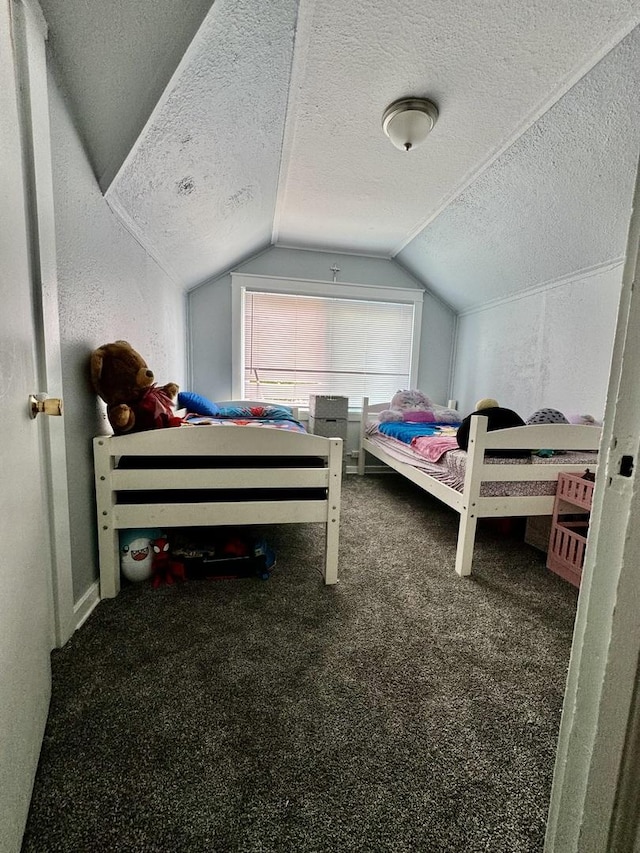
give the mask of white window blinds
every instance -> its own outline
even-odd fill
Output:
[[[400,388],[409,387],[411,366],[414,319],[414,304],[253,291],[245,290],[244,295],[243,322],[244,345],[243,392],[245,398],[279,401],[306,405],[310,394],[331,394],[347,396],[358,402],[365,395],[373,401],[387,401]]]

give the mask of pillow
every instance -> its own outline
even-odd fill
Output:
[[[239,405],[219,408],[216,417],[221,418],[248,418],[278,420],[293,420],[292,411],[285,407],[270,405],[266,405],[246,406]]]
[[[191,413],[203,416],[216,417],[220,411],[217,404],[194,392],[179,392],[178,397],[178,408],[185,408]]]

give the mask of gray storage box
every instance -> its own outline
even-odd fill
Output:
[[[309,416],[318,419],[342,419],[346,420],[348,416],[348,397],[329,395],[310,395],[309,400]]]
[[[309,431],[313,434],[331,438],[342,438],[346,443],[347,433],[347,422],[346,418],[317,418],[310,415],[309,420]]]
[[[528,544],[546,553],[548,552],[552,522],[552,516],[531,516],[527,518],[524,541]]]

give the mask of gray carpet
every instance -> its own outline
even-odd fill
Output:
[[[282,526],[268,530],[269,542],[277,549],[278,565],[270,580],[193,581],[176,588],[127,587],[115,600],[103,602],[66,646],[53,654],[53,697],[22,853],[121,851],[140,853],[269,853],[273,851],[393,851],[522,853],[541,850],[576,602],[576,591],[544,568],[544,556],[518,538],[480,529],[472,579],[459,579],[452,570],[458,516],[396,475],[346,477],[343,493],[339,585],[328,588],[321,583],[322,538],[319,526]]]

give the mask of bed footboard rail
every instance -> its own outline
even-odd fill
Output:
[[[487,418],[477,414],[471,420],[456,556],[455,569],[460,576],[470,576],[478,517],[513,517],[551,514],[554,496],[518,496],[494,498],[481,497],[482,482],[525,482],[556,481],[560,472],[584,472],[586,465],[563,462],[560,455],[557,462],[535,465],[529,458],[506,465],[493,464],[485,458],[486,451],[536,451],[542,449],[557,451],[598,451],[602,432],[598,427],[582,425],[548,424],[523,426],[487,432]],[[592,468],[594,474],[598,466],[594,464]]]
[[[123,436],[100,436],[94,439],[94,455],[101,598],[114,597],[120,589],[119,533],[120,529],[255,525],[282,523],[322,523],[325,527],[325,549],[323,575],[326,584],[337,583],[342,464],[342,440],[265,428],[205,426],[162,430]],[[132,459],[141,463],[119,467],[120,461]]]

